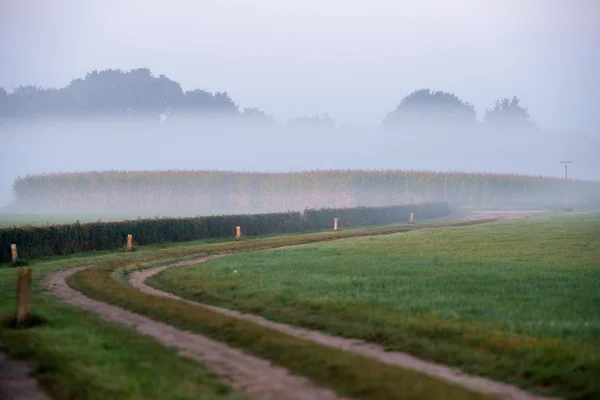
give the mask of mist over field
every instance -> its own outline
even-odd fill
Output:
[[[600,400],[600,99],[600,0],[0,0],[0,396],[15,399],[256,399],[432,399],[488,400],[492,398]]]
[[[90,2],[78,3],[60,0],[30,12],[31,1],[0,5],[0,44],[6,61],[0,67],[0,136],[3,151],[0,160],[0,207],[15,201],[12,184],[27,175],[60,172],[118,170],[210,170],[270,172],[317,170],[399,170],[525,174],[564,178],[562,161],[571,160],[569,179],[600,180],[599,105],[590,94],[600,90],[596,72],[600,66],[600,32],[593,16],[599,11],[597,2],[583,0],[570,5],[556,1],[506,2],[483,5],[473,0],[463,0],[450,7],[441,3],[410,4],[379,0],[368,8],[335,1],[323,5],[312,0],[285,6],[273,1],[200,3],[150,1],[144,4],[144,13],[131,4]],[[394,190],[406,191],[392,195],[408,198],[440,197],[441,174],[430,182],[436,188],[404,189],[393,183],[364,184],[358,197]],[[109,198],[117,188],[100,180],[97,187],[69,186],[73,202],[79,191],[95,191]],[[40,181],[28,189],[29,195],[48,198],[52,189]],[[545,192],[529,187],[526,194],[539,198]],[[150,184],[138,196],[152,197]],[[560,186],[553,185],[547,196],[553,196]],[[110,27],[101,21],[110,17]],[[218,190],[228,187],[223,181]]]
[[[280,172],[353,169],[372,170],[394,169],[467,172],[512,173],[564,178],[564,169],[561,160],[576,160],[575,164],[570,165],[569,178],[600,181],[599,140],[581,135],[573,137],[539,131],[514,133],[509,130],[490,132],[483,126],[477,126],[471,131],[453,131],[441,125],[415,135],[387,131],[382,127],[363,129],[348,127],[291,126],[274,122],[250,122],[231,117],[219,117],[209,121],[188,114],[177,118],[167,118],[161,122],[151,119],[132,118],[127,120],[104,117],[83,118],[54,118],[36,123],[6,123],[2,129],[7,133],[5,143],[12,149],[27,149],[25,153],[11,152],[3,159],[2,204],[12,201],[11,188],[14,178],[39,173],[115,170],[215,170],[249,172]],[[97,189],[111,195],[109,183]],[[562,189],[549,194],[562,198]],[[182,210],[183,214],[194,214],[194,208]],[[372,205],[374,200],[365,202]]]
[[[5,148],[16,150],[6,152],[2,159],[3,168],[0,197],[2,204],[8,203],[12,196],[11,187],[14,179],[29,174],[115,169],[120,170],[147,170],[180,169],[282,172],[321,169],[394,169],[512,173],[564,177],[563,160],[575,160],[570,171],[570,178],[600,180],[600,142],[597,138],[544,132],[514,133],[507,130],[494,133],[477,130],[470,132],[447,132],[443,125],[418,134],[387,132],[380,129],[363,129],[344,126],[332,128],[292,127],[281,124],[250,123],[229,118],[208,122],[187,115],[175,121],[168,119],[164,122],[132,119],[126,121],[108,118],[54,118],[36,123],[5,123],[1,129]]]

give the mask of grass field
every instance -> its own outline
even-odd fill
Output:
[[[35,375],[44,389],[56,399],[131,399],[135,398],[154,399],[242,399],[209,370],[198,363],[177,356],[176,352],[149,338],[135,333],[130,329],[105,322],[93,314],[65,304],[53,297],[43,293],[42,280],[52,272],[71,267],[113,260],[121,255],[105,253],[37,263],[34,267],[34,291],[32,311],[48,320],[47,324],[28,329],[8,329],[6,322],[16,309],[15,294],[17,270],[12,268],[0,268],[0,315],[4,318],[0,330],[0,350],[6,352],[13,358],[30,361]],[[129,257],[140,258],[159,249],[152,248]]]
[[[125,285],[121,272],[206,254],[242,251],[329,240],[360,235],[376,235],[415,229],[420,226],[401,226],[249,239],[238,242],[228,241],[213,241],[154,246],[143,246],[133,253],[105,252],[39,261],[33,264],[35,283],[33,310],[49,320],[48,324],[25,330],[15,330],[0,326],[0,349],[17,358],[29,360],[34,367],[34,374],[55,399],[155,398],[168,399],[200,398],[205,399],[228,399],[239,398],[207,369],[195,363],[177,356],[174,351],[128,329],[104,322],[90,313],[68,306],[42,291],[41,280],[51,272],[86,264],[93,267],[71,276],[70,284],[92,297],[112,303],[176,326],[203,333],[285,366],[339,392],[367,399],[453,398],[480,399],[488,398],[428,376],[301,340],[250,324],[238,322],[211,312],[200,313],[195,307],[176,300],[158,298],[140,293]],[[15,308],[14,292],[17,269],[0,268],[0,314],[7,316],[13,313]]]
[[[600,213],[576,213],[569,215],[533,218],[478,226],[355,239],[310,245],[299,248],[230,256],[196,267],[174,268],[148,281],[153,286],[191,299],[259,314],[271,319],[321,330],[338,335],[362,338],[429,359],[454,365],[472,373],[485,375],[545,393],[559,394],[568,398],[587,399],[600,397],[600,235]]]

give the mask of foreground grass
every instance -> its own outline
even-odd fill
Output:
[[[0,327],[0,350],[14,358],[30,361],[35,376],[47,393],[55,399],[184,399],[213,399],[226,400],[241,399],[213,373],[198,363],[178,356],[175,351],[146,336],[136,333],[130,329],[106,322],[91,313],[65,304],[48,295],[43,294],[41,280],[51,272],[81,263],[118,258],[112,255],[92,258],[88,257],[34,264],[34,292],[32,310],[47,319],[47,324],[27,329],[9,329],[4,322]],[[0,272],[0,313],[4,321],[13,314],[16,308],[15,295],[17,269],[2,268]]]
[[[114,304],[180,328],[192,330],[242,349],[250,353],[285,367],[298,374],[309,377],[322,386],[331,388],[344,395],[364,399],[448,399],[452,398],[471,399],[490,398],[417,372],[390,365],[379,363],[374,360],[293,337],[255,324],[202,309],[179,300],[148,295],[131,288],[115,277],[118,272],[144,268],[187,256],[197,256],[324,241],[339,238],[417,229],[415,226],[405,226],[357,230],[332,233],[323,233],[250,240],[238,242],[218,243],[187,247],[176,247],[133,260],[122,259],[102,261],[91,268],[72,275],[69,279],[69,284],[90,297]]]
[[[540,392],[562,395],[574,399],[600,398],[600,263],[600,214],[580,214],[571,216],[544,217],[462,228],[416,232],[404,235],[362,238],[276,251],[231,256],[194,267],[175,268],[149,279],[148,284],[190,299],[262,315],[270,319],[325,331],[335,335],[361,338],[429,359],[457,366],[468,372],[485,375]]]

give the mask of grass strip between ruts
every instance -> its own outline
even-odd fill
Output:
[[[124,260],[113,260],[103,262],[72,275],[67,281],[71,286],[92,298],[116,305],[182,329],[188,329],[245,350],[254,355],[271,361],[297,374],[309,377],[322,386],[330,388],[343,395],[363,399],[488,399],[492,396],[477,393],[416,371],[378,362],[372,359],[304,340],[249,322],[197,307],[180,300],[160,297],[142,293],[113,279],[112,272],[121,268],[148,267],[141,262],[133,263]],[[420,226],[365,229],[332,233],[313,234],[196,246],[193,252],[189,252],[183,247],[163,252],[164,257],[180,258],[193,255],[221,253],[316,242],[351,237],[408,231],[424,227]],[[463,222],[447,224],[443,226],[469,225]],[[470,221],[470,225],[489,221]],[[148,257],[146,263],[159,261]]]
[[[169,269],[151,277],[146,284],[190,300],[262,316],[270,320],[324,332],[331,335],[359,339],[378,344],[390,350],[405,352],[424,359],[458,368],[465,372],[512,384],[536,393],[580,400],[597,398],[600,393],[600,372],[598,334],[597,290],[599,263],[600,212],[509,221],[461,229],[433,230],[405,235],[338,241],[275,252],[255,252],[223,258],[206,264]]]

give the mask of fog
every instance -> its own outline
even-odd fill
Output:
[[[569,178],[578,179],[600,180],[600,140],[582,135],[572,135],[543,132],[516,133],[510,131],[493,133],[477,130],[470,132],[451,132],[443,126],[414,135],[409,132],[390,132],[375,128],[355,128],[348,126],[329,128],[294,128],[281,124],[248,123],[231,119],[215,118],[209,122],[190,116],[183,116],[174,121],[129,120],[105,118],[69,119],[56,118],[33,123],[5,123],[2,128],[4,150],[0,188],[0,198],[3,205],[12,199],[11,186],[16,176],[52,172],[103,170],[151,170],[178,169],[283,172],[322,169],[392,169],[512,173],[564,177],[564,169],[560,161],[573,160],[575,164],[570,165]]]
[[[257,0],[187,1],[91,1],[57,0],[50,3],[27,0],[0,3],[0,206],[12,201],[11,185],[16,178],[39,173],[99,170],[150,170],[179,169],[281,172],[323,169],[394,169],[512,173],[564,177],[562,161],[571,160],[569,178],[600,181],[600,105],[595,96],[600,90],[600,46],[599,3],[593,0],[459,1],[448,3],[431,0],[421,2],[378,0],[368,3]],[[332,117],[310,118],[326,113]]]
[[[497,98],[516,95],[529,107],[533,119],[543,127],[597,135],[600,122],[600,105],[595,96],[600,90],[597,72],[600,68],[600,3],[595,0],[511,0],[495,1],[465,0],[445,1],[374,0],[368,3],[331,0],[324,2],[316,0],[222,0],[218,1],[162,0],[51,0],[0,1],[0,85],[8,89],[19,85],[36,84],[46,87],[61,87],[95,69],[148,67],[157,74],[165,74],[181,83],[186,90],[200,88],[213,92],[226,90],[242,107],[259,107],[283,121],[296,116],[328,113],[337,121],[367,126],[377,126],[383,115],[410,91],[423,87],[454,92],[476,104],[479,117]]]

